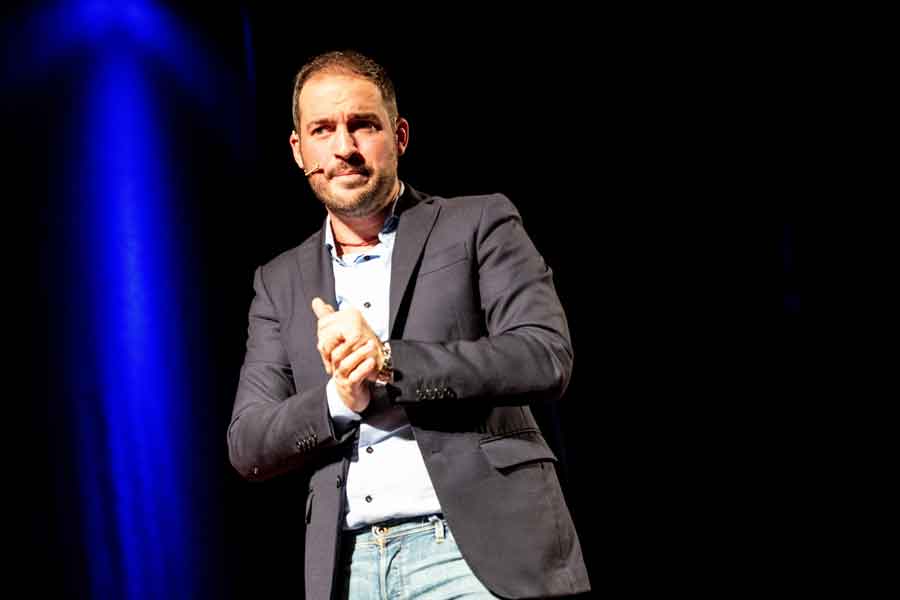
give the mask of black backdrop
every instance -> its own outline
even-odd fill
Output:
[[[243,350],[253,268],[315,231],[324,216],[289,153],[291,77],[306,58],[322,50],[352,46],[385,64],[397,85],[400,110],[411,122],[411,144],[400,168],[402,178],[423,191],[443,195],[503,191],[519,207],[527,229],[550,266],[569,318],[576,354],[574,377],[562,403],[535,408],[546,435],[561,459],[560,473],[596,590],[720,589],[720,576],[736,572],[757,539],[752,530],[766,519],[766,495],[749,483],[760,471],[738,440],[774,400],[754,397],[767,376],[757,364],[755,324],[769,322],[756,300],[758,286],[734,284],[734,272],[775,236],[759,236],[742,205],[764,186],[743,169],[755,152],[750,132],[758,125],[758,92],[743,79],[759,75],[755,59],[729,43],[730,25],[715,32],[668,28],[665,15],[608,15],[598,21],[563,11],[494,18],[446,18],[439,13],[415,23],[369,12],[354,17],[306,7],[258,10],[231,5],[219,9],[171,7],[218,61],[234,87],[216,91],[226,106],[211,120],[175,92],[168,130],[179,141],[173,158],[178,184],[190,199],[178,214],[191,239],[196,279],[191,292],[205,337],[190,342],[198,357],[196,387],[206,426],[196,431],[196,445],[214,472],[203,474],[209,511],[202,526],[208,545],[210,571],[201,576],[211,597],[248,598],[295,592],[302,583],[303,530],[284,515],[301,511],[300,482],[291,477],[259,487],[242,482],[228,464],[224,439]],[[65,477],[68,444],[72,442],[58,392],[44,367],[65,359],[53,342],[56,324],[75,317],[54,292],[55,280],[67,277],[54,262],[67,223],[54,217],[63,201],[46,176],[64,164],[53,128],[64,117],[50,82],[9,104],[22,195],[11,218],[28,225],[33,262],[22,261],[25,298],[14,300],[35,317],[19,320],[34,370],[25,380],[28,402],[14,403],[27,427],[17,428],[10,456],[28,447],[27,466],[14,468],[16,497],[21,503],[24,563],[49,566],[53,577],[28,580],[31,588],[63,598],[85,595],[84,553],[66,507],[73,482]],[[736,575],[721,586],[747,582]],[[776,71],[773,85],[788,86]],[[757,378],[745,376],[748,359]],[[722,256],[739,245],[735,259]]]

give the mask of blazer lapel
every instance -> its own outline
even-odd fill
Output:
[[[389,331],[392,337],[400,333],[394,331],[399,310],[439,212],[439,208],[408,185],[396,212],[399,218],[392,258],[391,270]],[[298,249],[298,259],[303,290],[308,307],[314,298],[319,297],[336,308],[336,295],[331,257],[325,246],[324,224],[319,233]]]
[[[417,268],[427,240],[433,228],[439,211],[439,207],[407,185],[407,191],[400,200],[398,227],[393,250],[391,268],[389,329],[391,337],[399,336],[401,332],[395,330],[398,314],[413,276]]]
[[[303,292],[306,297],[306,306],[311,311],[310,304],[315,297],[319,297],[327,303],[336,308],[336,299],[334,278],[330,254],[325,246],[324,224],[318,234],[312,238],[298,249],[298,258],[302,279]]]

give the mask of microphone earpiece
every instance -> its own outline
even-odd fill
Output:
[[[320,171],[324,170],[317,164],[315,167],[309,170],[305,170],[304,173],[305,176],[308,177]]]

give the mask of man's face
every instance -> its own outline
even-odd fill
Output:
[[[405,150],[408,140],[408,125],[404,119],[398,119],[395,132],[378,87],[366,79],[349,75],[322,73],[305,82],[299,98],[300,131],[292,133],[290,140],[296,161],[301,169],[309,170],[319,166],[323,171],[310,175],[309,180],[314,192],[330,211],[340,216],[363,217],[377,212],[391,200],[398,187],[397,172],[398,158]]]

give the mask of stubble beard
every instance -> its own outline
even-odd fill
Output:
[[[392,199],[390,195],[396,180],[396,169],[391,172],[383,172],[376,176],[375,181],[370,180],[366,186],[357,190],[351,190],[351,198],[336,198],[330,191],[326,182],[319,186],[313,186],[314,193],[330,212],[342,217],[355,218],[367,217],[383,209]]]

